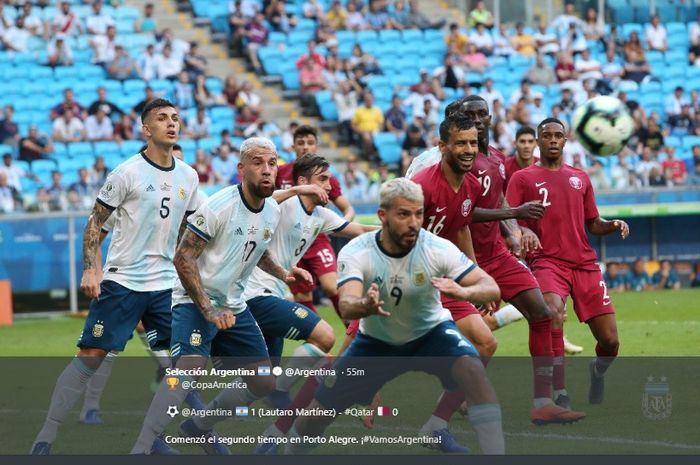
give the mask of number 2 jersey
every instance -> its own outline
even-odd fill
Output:
[[[400,345],[419,338],[441,323],[452,319],[451,313],[441,304],[439,291],[430,283],[433,277],[447,277],[458,282],[477,266],[447,240],[421,229],[414,248],[399,256],[387,253],[380,244],[380,232],[369,232],[355,238],[342,248],[338,257],[338,287],[352,280],[362,281],[364,296],[372,283],[376,283],[380,290],[380,300],[384,301],[383,309],[392,315],[388,317],[374,315],[361,319],[360,330],[367,335],[393,345]]]
[[[188,229],[208,243],[197,261],[203,287],[214,305],[232,310],[236,314],[246,309],[243,293],[247,280],[271,241],[280,219],[280,210],[278,204],[271,198],[266,198],[261,209],[254,209],[248,204],[243,196],[241,185],[234,185],[223,189],[213,195],[193,214],[188,217]],[[178,278],[173,289],[173,305],[192,302]]]
[[[269,247],[269,251],[273,259],[284,268],[288,270],[295,266],[313,244],[319,234],[341,231],[350,223],[328,208],[317,206],[311,211],[306,210],[299,197],[295,196],[279,205],[281,218],[276,232]],[[244,294],[245,300],[264,295],[272,295],[284,299],[287,288],[287,284],[256,267],[248,281]]]
[[[566,267],[593,271],[598,270],[596,254],[588,239],[584,222],[599,216],[591,183],[585,172],[563,164],[558,170],[551,170],[535,165],[515,173],[509,183],[507,193],[507,200],[512,205],[519,205],[527,201],[540,200],[545,207],[544,217],[538,220],[525,220],[525,224],[538,236],[543,248],[534,252],[528,257],[531,264],[536,267],[538,261],[544,259]]]
[[[180,226],[186,214],[195,210],[198,181],[197,173],[182,161],[174,159],[170,168],[160,167],[148,159],[144,153],[138,153],[119,165],[111,172],[97,197],[97,202],[113,211],[113,236],[110,243],[104,269],[104,279],[114,281],[133,291],[144,292],[171,289],[176,276],[173,260]]]

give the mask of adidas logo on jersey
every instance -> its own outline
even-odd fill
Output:
[[[243,232],[241,228],[239,226],[235,231],[235,235],[243,235]]]
[[[146,190],[146,192],[151,192],[155,191],[154,187],[150,184],[149,185]]]
[[[299,230],[301,229],[301,225],[298,221],[294,226],[295,229]]]

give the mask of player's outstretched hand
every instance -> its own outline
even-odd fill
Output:
[[[508,248],[515,256],[520,257],[522,252],[522,246],[521,244],[522,240],[520,236],[520,238],[515,235],[511,234],[504,238],[505,241]]]
[[[93,298],[97,299],[100,294],[100,282],[102,278],[102,273],[97,271],[96,269],[89,269],[84,271],[82,276],[80,285],[81,289],[89,298]]]
[[[213,307],[210,307],[203,312],[205,319],[216,326],[220,330],[225,330],[235,325],[236,319],[235,315],[231,311],[227,310],[219,310]]]
[[[630,232],[628,224],[624,221],[620,220],[613,220],[613,224],[620,232],[621,237],[623,240],[627,238],[628,237]]]
[[[497,309],[496,303],[497,302],[493,301],[482,305],[478,307],[478,309],[482,317],[491,316]]]
[[[529,253],[541,248],[541,244],[539,239],[537,235],[531,230],[529,228],[521,227],[522,235],[521,239],[521,243],[522,257],[526,256]]]
[[[303,282],[307,282],[313,285],[313,279],[311,275],[307,270],[297,267],[292,267],[288,273],[285,281],[288,285],[292,285],[297,284]]]
[[[392,314],[383,310],[384,301],[380,300],[379,292],[379,288],[377,283],[372,283],[370,287],[367,292],[364,303],[367,311],[367,315],[376,315],[388,317]]]
[[[299,191],[299,195],[307,195],[313,197],[315,203],[322,205],[326,205],[329,201],[328,193],[322,188],[314,184],[310,184],[306,185],[298,185],[297,188]]]
[[[442,293],[448,297],[457,300],[462,300],[463,287],[453,280],[453,279],[441,277],[435,277],[431,279],[432,285]]]
[[[516,208],[516,219],[538,219],[543,217],[545,211],[545,207],[540,200],[533,200],[525,203]]]

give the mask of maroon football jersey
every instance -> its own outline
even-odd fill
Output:
[[[504,187],[504,193],[507,188],[509,182],[515,172],[519,171],[523,169],[517,162],[517,156],[513,155],[506,158],[504,165],[505,165],[505,171],[506,175]],[[534,163],[537,163],[539,161],[539,157],[534,157]]]
[[[293,174],[293,162],[290,162],[278,167],[278,171],[275,184],[278,189],[288,189],[294,186],[292,172]],[[332,175],[330,179],[331,191],[328,198],[333,201],[342,195],[342,190],[339,181]]]

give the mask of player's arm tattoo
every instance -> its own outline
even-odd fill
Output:
[[[208,243],[196,234],[186,229],[176,250],[173,262],[181,282],[188,295],[205,317],[210,314],[215,310],[209,298],[204,289],[198,267],[197,260],[206,247]]]
[[[102,227],[113,211],[100,203],[96,202],[85,227],[83,241],[83,266],[84,270],[95,269],[97,264],[96,257],[101,240]]]
[[[177,239],[177,244],[179,244],[186,230],[188,222],[187,219],[189,215],[194,212],[186,212],[186,213],[183,218],[179,227]]]
[[[263,254],[257,264],[257,267],[269,274],[283,281],[287,278],[288,272],[275,261],[269,253],[267,249]]]

